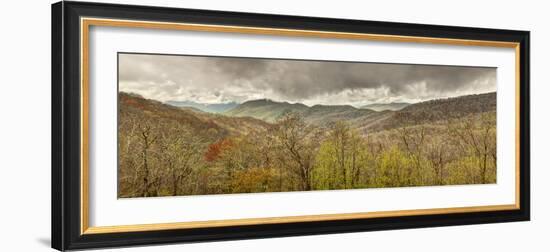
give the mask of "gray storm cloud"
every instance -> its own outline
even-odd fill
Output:
[[[119,54],[119,90],[137,93],[149,98],[163,101],[174,100],[188,100],[206,103],[228,102],[232,101],[241,102],[248,100],[265,98],[282,101],[301,102],[308,104],[340,104],[361,105],[376,102],[405,101],[416,101],[470,94],[496,91],[496,68],[396,64],[290,60],[220,57],[184,56],[134,54]]]

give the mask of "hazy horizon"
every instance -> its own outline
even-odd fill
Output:
[[[120,53],[119,58],[119,91],[137,94],[145,98],[165,102],[193,102],[201,104],[219,104],[236,103],[241,104],[248,101],[265,99],[277,102],[300,103],[310,106],[317,105],[349,105],[357,107],[379,103],[415,103],[428,100],[448,98],[460,96],[496,92],[496,68],[480,67],[397,64],[299,60],[200,56],[160,55],[154,54],[134,54]]]
[[[241,102],[230,101],[226,102],[216,103],[217,102],[211,103],[202,103],[194,101],[188,100],[176,100],[160,101],[166,104],[174,103],[179,102],[186,102],[195,103],[201,105],[214,105],[227,104],[225,105],[233,104],[240,105],[249,102],[264,100],[270,101],[278,103],[301,104],[311,107],[316,105],[337,106],[342,106],[347,105],[359,108],[370,105],[398,104],[401,103],[412,104],[419,103],[425,101],[435,100],[440,99],[446,99],[455,98],[463,96],[474,95],[481,95],[490,93],[494,93],[497,91],[491,91],[493,92],[488,92],[469,94],[454,96],[445,97],[441,97],[415,102],[402,102],[398,101],[388,102],[377,102],[360,105],[344,104],[333,104],[329,105],[325,104],[314,104],[310,105],[298,102],[279,101],[267,98],[264,98],[252,100],[248,100]],[[145,97],[139,94],[132,92],[120,91],[118,92],[123,92],[132,95],[138,95],[142,97],[142,98],[156,100],[154,99]]]

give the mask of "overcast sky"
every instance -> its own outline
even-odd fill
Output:
[[[179,56],[132,54],[119,54],[119,91],[138,93],[146,98],[162,101],[193,101],[201,103],[217,103],[236,102],[241,103],[245,101],[265,98],[277,101],[300,102],[308,105],[321,104],[345,104],[357,106],[374,103],[399,102],[417,102],[431,99],[490,92],[496,91],[496,68],[440,66],[397,64],[357,63],[319,61],[284,60],[220,57]]]

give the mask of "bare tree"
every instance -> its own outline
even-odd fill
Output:
[[[496,166],[496,137],[494,116],[489,114],[483,114],[478,117],[470,117],[457,120],[449,124],[449,133],[459,141],[456,141],[458,146],[463,153],[469,154],[474,156],[478,167],[480,180],[481,183],[487,183],[487,175],[489,166],[491,161],[493,162],[493,166]]]
[[[433,170],[433,178],[434,184],[439,185],[443,185],[445,180],[444,177],[444,172],[446,164],[451,161],[451,154],[452,150],[446,141],[436,138],[432,138],[429,142],[426,147],[427,148],[426,153],[427,158],[430,163]]]
[[[156,140],[157,136],[153,134],[151,124],[146,121],[144,122],[138,122],[138,133],[141,150],[140,149],[142,165],[141,166],[143,174],[142,177],[142,196],[146,197],[150,195],[150,188],[151,184],[150,177],[150,171],[149,162],[150,150],[153,144]]]
[[[161,149],[160,156],[164,163],[164,168],[168,182],[171,186],[170,190],[172,195],[174,196],[179,194],[179,189],[182,182],[192,174],[193,170],[202,156],[202,151],[204,144],[199,137],[195,136],[188,127],[181,125],[176,122],[166,122],[163,126],[160,143]]]
[[[425,143],[426,137],[426,129],[424,125],[418,126],[406,126],[398,129],[400,136],[402,142],[406,152],[413,161],[414,165],[414,169],[417,171],[421,171],[422,167],[423,148]],[[414,184],[413,181],[413,167],[407,167],[407,172],[406,176],[407,184],[410,185]]]
[[[276,134],[279,141],[283,148],[284,153],[291,159],[296,166],[290,167],[291,172],[297,175],[300,181],[300,186],[302,190],[311,190],[312,185],[311,176],[311,172],[313,168],[315,155],[319,144],[318,136],[320,135],[313,126],[306,124],[303,120],[300,115],[293,113],[287,113],[277,123],[278,128]]]

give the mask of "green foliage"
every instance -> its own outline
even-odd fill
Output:
[[[317,156],[316,163],[316,168],[314,171],[314,178],[316,189],[345,189],[361,187],[366,182],[361,180],[366,178],[366,172],[368,157],[367,147],[364,139],[360,137],[356,131],[351,129],[347,123],[341,122],[337,122],[331,128],[327,138],[322,144]]]

